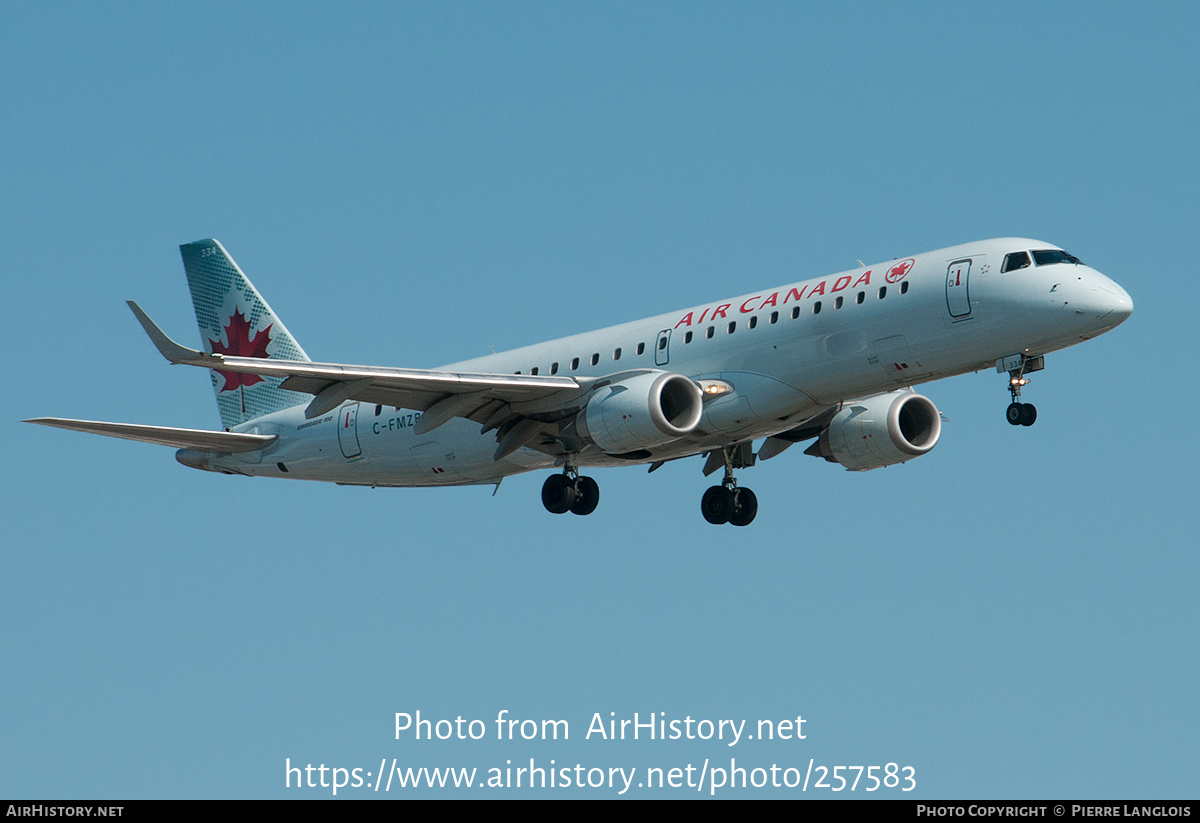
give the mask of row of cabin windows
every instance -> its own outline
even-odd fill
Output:
[[[705,331],[705,338],[710,339],[716,335],[716,325],[709,325]],[[859,291],[855,296],[855,303],[862,304],[866,301],[866,291]],[[885,299],[889,288],[885,285],[880,287],[877,292],[877,299]],[[812,305],[812,314],[817,315],[822,311],[822,301],[815,301]],[[770,324],[777,324],[780,318],[780,311],[772,311],[769,317]],[[750,317],[747,324],[750,329],[757,328],[759,317],[755,315]],[[657,346],[658,350],[665,350],[668,343],[667,337],[660,337]],[[728,321],[726,333],[733,334],[737,327],[737,321]],[[694,331],[688,330],[684,336],[684,344],[690,344],[694,338]],[[844,304],[844,296],[839,295],[834,302],[834,309],[841,309]],[[574,357],[570,362],[570,370],[577,370],[580,365],[580,357]],[[901,281],[899,289],[900,294],[906,294],[909,289],[909,281]],[[590,365],[595,366],[599,364],[600,353],[593,353],[590,358]],[[798,319],[800,315],[800,306],[796,305],[791,310],[791,319]],[[614,349],[612,357],[614,361],[620,360],[623,350],[619,347]],[[549,374],[554,375],[559,372],[559,362],[553,362],[550,367]],[[644,355],[646,343],[638,343],[636,350],[637,355]],[[530,375],[539,375],[539,366],[530,368]]]
[[[612,360],[616,361],[621,359],[622,353],[622,348],[619,347],[613,350]],[[598,365],[600,358],[600,353],[593,353],[590,358],[590,364],[594,366]],[[570,370],[577,370],[580,365],[580,358],[576,357],[571,360],[570,366]],[[550,367],[549,374],[554,375],[558,373],[559,369],[559,362],[553,362]],[[637,344],[636,351],[639,356],[645,352],[645,342]],[[529,374],[534,375],[539,374],[539,367],[531,367]],[[665,340],[661,343],[660,348],[665,347]],[[522,374],[518,370],[515,374]]]

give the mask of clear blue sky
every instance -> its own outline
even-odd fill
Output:
[[[1195,4],[696,4],[3,4],[0,14],[0,208],[10,320],[0,503],[0,797],[327,797],[329,790],[285,790],[285,762],[377,770],[383,758],[414,766],[631,766],[742,765],[913,765],[919,797],[1195,797],[1200,783],[1196,393],[1197,64]],[[597,473],[603,500],[590,518],[549,516],[538,502],[543,474],[507,479],[499,489],[372,490],[212,475],[178,466],[170,449],[27,426],[20,419],[48,415],[212,428],[219,424],[207,376],[162,362],[122,302],[135,298],[177,339],[198,340],[176,246],[203,237],[219,237],[314,359],[428,367],[892,257],[1010,233],[1057,243],[1122,283],[1136,301],[1133,319],[1109,335],[1050,357],[1025,394],[1041,412],[1032,430],[1006,425],[1004,378],[984,372],[924,387],[950,421],[933,453],[906,465],[855,475],[792,450],[741,475],[761,501],[751,528],[711,528],[700,519],[701,459]],[[592,715],[743,720],[806,718],[804,741],[585,741]],[[395,741],[395,712],[488,721],[484,741]],[[567,719],[569,742],[496,742],[492,720],[505,708],[513,718]],[[609,788],[544,794],[610,797]],[[723,795],[794,796],[767,788]]]

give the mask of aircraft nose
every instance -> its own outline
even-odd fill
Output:
[[[1101,274],[1099,280],[1092,288],[1091,303],[1091,309],[1096,312],[1098,318],[1106,322],[1111,326],[1119,325],[1131,316],[1133,308],[1133,303],[1129,294],[1119,285]]]
[[[1063,308],[1071,312],[1088,327],[1087,337],[1102,333],[1117,326],[1131,316],[1133,307],[1132,299],[1122,287],[1107,277],[1093,270],[1079,273],[1076,284],[1060,284],[1066,288],[1056,285],[1052,292],[1061,296]]]

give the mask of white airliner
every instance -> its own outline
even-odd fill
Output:
[[[177,461],[207,471],[390,487],[497,484],[507,475],[558,468],[544,483],[541,502],[552,513],[590,514],[600,501],[596,481],[578,472],[584,467],[648,463],[651,472],[669,460],[705,454],[704,475],[723,469],[723,482],[706,490],[700,505],[707,522],[748,525],[758,511],[754,492],[737,484],[733,472],[814,437],[806,452],[857,472],[904,462],[932,450],[941,435],[941,415],[933,403],[910,386],[985,368],[1008,374],[1008,423],[1032,426],[1037,410],[1019,400],[1028,373],[1044,368],[1044,355],[1102,334],[1130,317],[1133,301],[1117,283],[1053,245],[1031,239],[1001,238],[962,245],[682,309],[654,317],[429,370],[313,363],[220,244],[211,238],[180,246],[205,350],[191,350],[169,339],[135,302],[128,305],[167,361],[210,369],[224,432],[43,417],[28,422],[177,447]]]

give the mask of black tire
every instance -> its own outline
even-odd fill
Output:
[[[1031,426],[1035,423],[1037,416],[1037,411],[1035,406],[1031,404],[1023,404],[1021,408],[1022,410],[1020,422],[1021,426]]]
[[[1021,424],[1023,412],[1022,413],[1023,404],[1014,402],[1007,407],[1006,414],[1006,419],[1010,424],[1015,426]]]
[[[569,478],[561,474],[551,475],[545,482],[542,491],[542,501],[547,511],[556,514],[561,514],[569,511],[575,502],[576,494],[575,487]]]
[[[723,486],[712,486],[704,493],[701,503],[702,513],[706,521],[711,524],[718,525],[728,522],[734,509],[734,501],[732,492]]]
[[[742,527],[750,524],[755,518],[758,508],[756,495],[749,488],[738,488],[734,495],[734,510],[729,517],[729,521],[732,525]]]
[[[574,488],[576,498],[570,507],[570,511],[574,514],[583,516],[591,514],[597,507],[600,496],[598,484],[592,478],[581,476],[577,478]]]

